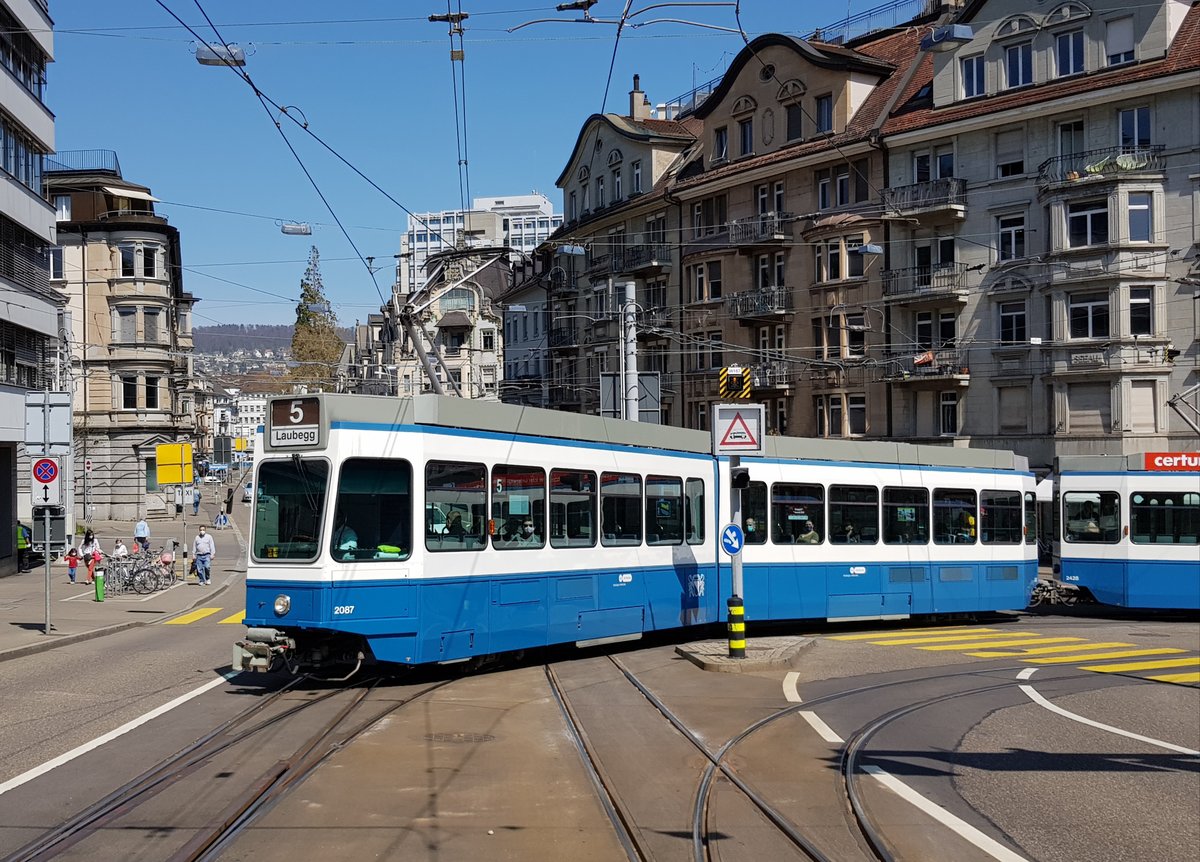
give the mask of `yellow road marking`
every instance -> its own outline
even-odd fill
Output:
[[[962,633],[958,634],[933,637],[913,638],[901,638],[872,641],[874,645],[909,645],[971,641],[978,641],[1030,637],[1040,637],[1040,633],[1028,632],[993,632],[986,634]]]
[[[1186,658],[1170,659],[1122,664],[1112,664],[1084,666],[1080,669],[1101,672],[1119,672],[1143,670],[1151,670],[1172,667],[1195,666],[1200,667],[1200,655]]]
[[[1033,636],[1029,638],[994,642],[995,646],[1004,647],[1040,644],[1061,643],[1085,640],[1081,638],[1067,637],[1054,637],[1050,638]],[[952,643],[918,647],[918,649],[926,651],[946,651],[970,649],[979,646],[975,643]]]
[[[1044,658],[1024,659],[1029,663],[1043,664],[1064,663],[1144,656],[1153,655],[1175,654],[1186,652],[1186,650],[1173,648],[1152,648],[1106,652],[1091,654]]]
[[[220,624],[239,624],[243,622],[245,616],[245,612],[244,610],[219,621],[217,622]]]
[[[221,608],[217,607],[215,608],[201,608],[173,619],[166,621],[166,624],[184,625],[194,622],[219,612]]]
[[[1186,673],[1159,675],[1147,677],[1147,679],[1176,683],[1200,683],[1200,672],[1194,673]]]
[[[1122,642],[1108,642],[1098,643],[1093,642],[1047,647],[1040,647],[1024,650],[972,652],[967,655],[984,658],[1001,657],[1016,657],[1070,652],[1087,651],[1099,649],[1109,649],[1123,647],[1135,647],[1135,644]]]
[[[971,632],[989,632],[996,631],[995,629],[972,627],[962,627],[958,628],[917,630],[887,631],[848,635],[832,636],[827,639],[848,641],[861,640],[869,640],[873,638],[903,637],[920,636],[927,633],[938,632],[946,634],[960,632],[964,634]]]

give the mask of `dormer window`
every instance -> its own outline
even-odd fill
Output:
[[[721,162],[728,159],[728,128],[723,126],[714,130],[713,154],[711,159],[715,162]]]
[[[754,150],[753,125],[753,117],[738,121],[740,147],[740,156],[746,156],[753,154]]]
[[[978,54],[961,59],[962,98],[972,98],[984,95],[986,91],[985,76],[985,58],[983,54]]]
[[[816,102],[816,117],[817,131],[827,133],[833,131],[833,98],[832,94],[817,97]]]
[[[1084,35],[1082,30],[1073,30],[1067,32],[1059,33],[1056,37],[1056,60],[1057,76],[1062,77],[1081,73],[1085,70],[1084,55]]]
[[[1011,89],[1033,84],[1032,63],[1032,42],[1022,42],[1005,47],[1006,87]]]
[[[1107,22],[1106,43],[1107,65],[1113,66],[1134,61],[1133,17],[1123,17]]]
[[[789,79],[780,88],[775,98],[786,111],[786,141],[802,140],[803,136],[803,109],[800,102],[807,91],[805,84],[797,79]]]

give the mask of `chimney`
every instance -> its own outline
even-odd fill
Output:
[[[640,88],[640,76],[636,74],[633,77],[633,88],[629,94],[629,117],[634,120],[643,120],[649,118],[651,114],[649,102]]]

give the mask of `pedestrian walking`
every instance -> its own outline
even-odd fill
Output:
[[[80,560],[80,556],[78,550],[72,546],[67,552],[65,559],[68,569],[69,582],[75,585],[76,581],[77,569]]]
[[[135,544],[137,544],[142,552],[147,552],[149,548],[150,528],[145,520],[141,519],[136,524],[134,530],[134,536]]]
[[[30,571],[29,558],[31,539],[31,534],[29,528],[17,520],[16,527],[16,540],[18,559],[18,572],[25,573]]]
[[[197,517],[200,507],[202,494],[200,486],[196,485],[193,489],[192,501],[193,509],[193,515]]]
[[[95,536],[91,529],[86,529],[84,539],[79,548],[80,555],[87,568],[87,584],[93,583],[96,565],[102,560],[103,556],[99,540]]]
[[[211,567],[212,560],[215,556],[215,543],[213,537],[207,533],[205,526],[201,525],[193,542],[193,558],[199,583],[206,586],[210,583]]]

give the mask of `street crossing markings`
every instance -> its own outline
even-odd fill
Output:
[[[221,624],[240,624],[244,621],[245,611],[243,610],[224,619],[217,621]]]
[[[1195,666],[1200,668],[1200,655],[1186,658],[1169,659],[1121,664],[1113,664],[1082,666],[1081,669],[1090,671],[1119,673],[1129,671],[1151,670],[1174,667]]]
[[[1086,639],[1070,637],[1039,637],[1034,635],[1022,638],[992,642],[996,647],[1008,647],[1030,645],[1078,642]],[[973,648],[978,644],[961,642],[917,647],[924,651],[938,651],[965,650]]]
[[[1149,676],[1147,679],[1166,682],[1187,684],[1200,683],[1200,671],[1193,673],[1186,673]]]
[[[994,632],[996,629],[971,627],[959,627],[955,628],[911,629],[900,631],[862,633],[849,635],[839,635],[831,636],[827,639],[843,641],[868,640],[875,638],[900,637],[938,633],[942,634],[978,632]]]
[[[1029,632],[1000,632],[976,634],[967,632],[944,636],[917,638],[898,638],[870,641],[873,645],[896,646],[975,641],[988,641],[1014,638],[1031,637],[1039,637],[1039,633]]]
[[[1085,642],[1062,646],[1040,647],[1022,650],[1005,650],[972,652],[967,654],[974,657],[987,658],[996,658],[1019,657],[1083,651],[1089,651],[1097,649],[1110,649],[1126,647],[1133,648],[1137,644],[1121,642],[1105,642],[1101,643]],[[1063,661],[1070,661],[1075,659],[1069,658]]]
[[[1025,659],[1027,663],[1044,664],[1073,663],[1110,659],[1129,658],[1155,655],[1178,654],[1187,650],[1172,648],[1148,648],[1140,649],[1113,651],[1080,655]]]
[[[215,606],[215,608],[200,608],[183,615],[167,621],[165,624],[184,625],[200,620],[217,613],[223,609]]]

